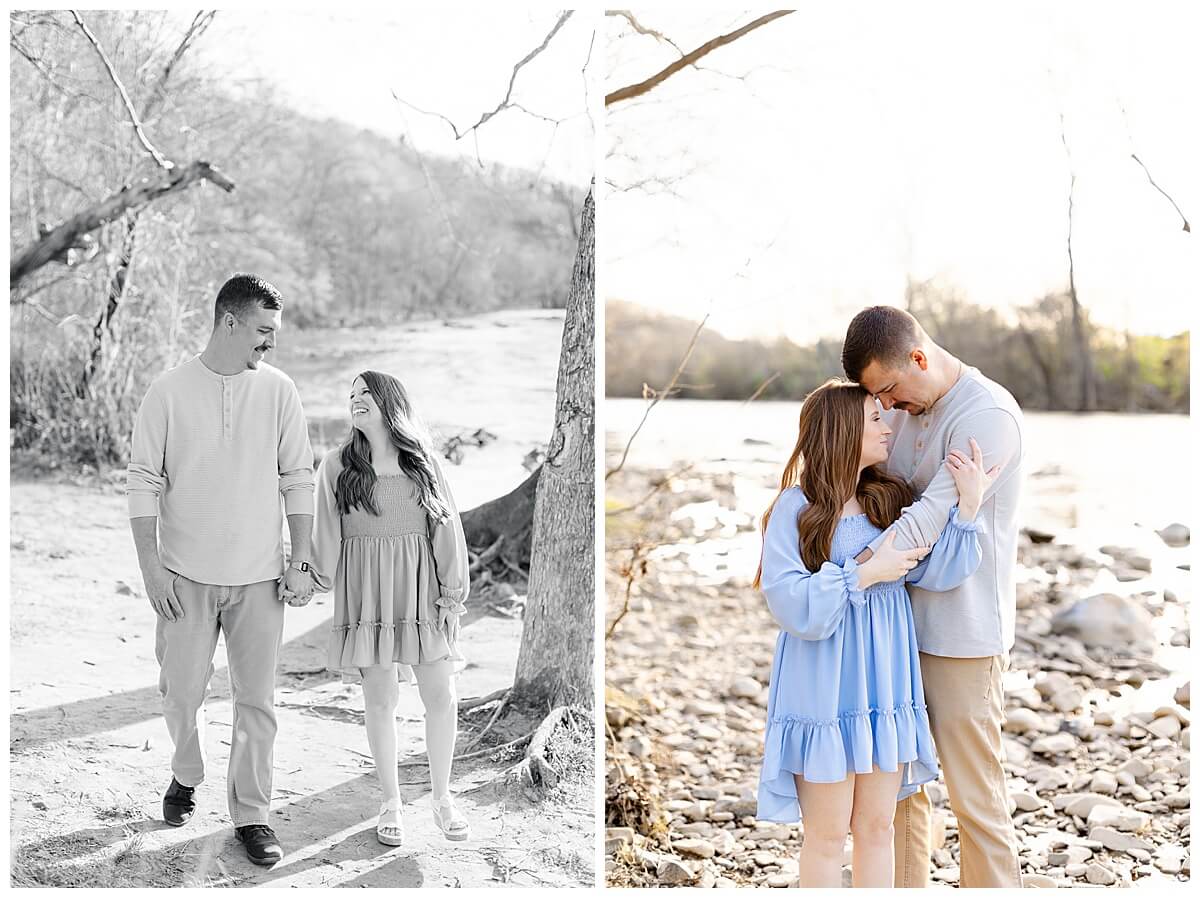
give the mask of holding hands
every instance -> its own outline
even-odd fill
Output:
[[[985,492],[995,481],[1001,468],[999,464],[985,471],[983,453],[975,438],[970,439],[971,454],[969,458],[960,450],[952,450],[945,461],[954,479],[959,495],[959,520],[970,521],[974,519],[982,503]]]
[[[294,563],[289,566],[280,582],[278,595],[279,599],[294,607],[300,607],[308,604],[314,594],[315,586],[311,570],[303,571]]]

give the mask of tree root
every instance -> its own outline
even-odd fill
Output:
[[[548,756],[548,746],[553,735],[559,724],[576,715],[586,715],[586,708],[563,705],[551,711],[534,732],[524,760],[512,768],[507,775],[508,780],[522,785],[550,789],[558,784],[561,773],[555,769]]]

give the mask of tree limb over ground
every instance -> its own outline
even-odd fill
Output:
[[[15,288],[24,277],[65,254],[84,235],[128,212],[133,211],[170,194],[180,192],[201,181],[209,181],[228,193],[234,190],[235,184],[207,161],[196,161],[184,167],[161,172],[131,187],[125,187],[96,205],[77,214],[49,232],[33,244],[14,253],[10,266],[10,289]],[[22,300],[10,298],[10,304],[19,304]]]
[[[686,67],[693,64],[716,49],[733,42],[750,32],[774,20],[790,14],[794,10],[781,10],[766,14],[743,26],[729,33],[716,37],[678,59],[655,74],[640,82],[616,90],[606,95],[605,100],[606,107],[641,96]]]

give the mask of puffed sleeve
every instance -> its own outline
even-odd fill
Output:
[[[822,640],[832,635],[844,616],[848,604],[863,605],[866,600],[865,594],[858,586],[857,564],[852,557],[841,567],[828,560],[815,572],[810,572],[801,560],[797,516],[807,502],[800,488],[793,488],[783,493],[773,509],[764,538],[761,584],[771,613],[786,632],[803,639]]]
[[[979,537],[983,531],[983,525],[979,520],[963,521],[959,518],[957,504],[952,509],[947,525],[927,556],[905,576],[906,581],[913,585],[929,591],[946,591],[956,588],[976,572],[982,560],[982,551]]]
[[[439,483],[442,495],[450,511],[448,518],[438,525],[431,522],[430,535],[440,589],[440,594],[435,604],[440,607],[448,607],[457,614],[465,611],[465,602],[469,593],[469,567],[470,563],[465,535],[457,508],[439,461],[431,455],[430,459]]]
[[[337,507],[335,492],[336,482],[341,465],[336,451],[330,451],[322,461],[315,478],[315,510],[313,528],[313,557],[314,579],[318,591],[329,592],[332,588],[340,554],[342,537],[340,514]]]

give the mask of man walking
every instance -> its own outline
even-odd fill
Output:
[[[976,574],[955,590],[937,593],[910,587],[928,715],[960,835],[960,887],[1021,887],[1015,832],[1009,810],[1005,774],[1001,764],[1001,728],[1004,707],[1001,680],[1014,639],[1017,512],[1021,476],[1022,414],[1010,392],[934,343],[910,314],[890,307],[873,307],[860,312],[849,325],[841,355],[846,376],[870,391],[891,414],[886,421],[893,431],[886,470],[905,479],[919,498],[891,527],[898,550],[934,544],[958,497],[953,477],[943,464],[950,450],[984,449],[984,470],[1001,465],[997,479],[987,492],[977,518],[984,524],[982,561]],[[931,802],[923,790],[897,805],[895,820],[895,886],[927,887],[930,873]],[[883,534],[857,560],[864,561],[883,539]]]
[[[233,706],[233,724],[227,780],[228,806],[238,836],[253,863],[270,866],[282,857],[281,845],[268,824],[276,720],[273,705],[275,672],[283,625],[282,591],[286,588],[304,603],[313,591],[309,573],[313,503],[312,455],[299,396],[291,378],[261,360],[274,346],[281,323],[282,298],[275,288],[256,276],[240,274],[229,279],[217,294],[212,334],[203,352],[155,379],[138,409],[126,483],[131,525],[147,595],[156,614],[156,646],[164,717],[173,743],[172,780],[163,799],[163,817],[170,825],[183,826],[195,812],[194,789],[205,779],[204,704],[219,632],[225,633]],[[286,510],[292,549],[291,565],[284,569],[280,493]]]

